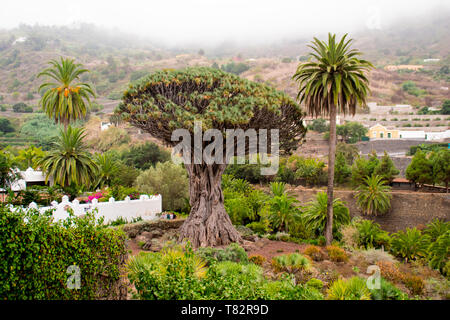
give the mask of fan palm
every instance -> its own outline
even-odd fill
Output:
[[[40,160],[38,164],[46,174],[46,182],[52,175],[54,182],[64,187],[71,185],[73,183],[77,185],[91,185],[91,182],[95,180],[98,168],[91,155],[87,150],[83,140],[85,136],[83,128],[72,128],[70,125],[65,131],[61,130],[59,138],[55,144],[55,148]]]
[[[56,60],[52,60],[48,63],[52,66],[39,73],[38,77],[46,76],[52,79],[53,82],[48,82],[44,83],[39,87],[39,91],[45,90],[40,102],[43,109],[49,117],[54,119],[58,123],[63,123],[66,129],[69,123],[85,117],[90,106],[90,96],[95,97],[94,91],[89,83],[76,82],[83,73],[90,72],[86,69],[82,68],[82,64],[77,64],[71,59],[65,59],[61,57],[60,63]]]
[[[336,144],[336,118],[337,112],[355,114],[357,104],[365,105],[367,96],[369,92],[369,82],[366,74],[373,66],[370,62],[358,58],[362,53],[355,49],[350,49],[350,45],[353,40],[346,40],[346,34],[337,44],[335,35],[329,34],[327,43],[316,38],[309,47],[315,52],[310,53],[312,59],[305,63],[300,64],[293,77],[299,84],[298,100],[304,104],[309,114],[316,117],[328,115],[330,120],[330,135],[328,167],[328,184],[327,193],[328,197],[327,208],[327,223],[325,234],[327,245],[331,244],[332,239],[333,213],[333,190]]]
[[[358,205],[363,212],[368,215],[374,215],[386,213],[390,208],[390,201],[392,197],[391,192],[391,187],[386,184],[386,180],[384,180],[382,176],[374,175],[370,175],[372,176],[364,178],[364,183],[357,188],[355,196]]]

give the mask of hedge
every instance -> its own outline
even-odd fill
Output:
[[[72,217],[63,222],[53,222],[51,211],[41,214],[36,210],[27,212],[20,210],[13,212],[6,206],[0,205],[0,299],[14,300],[43,299],[47,300],[120,298],[124,291],[121,274],[126,258],[125,235],[120,229],[108,228],[95,219],[94,214],[87,213],[84,218]],[[72,274],[67,272],[68,267],[74,265],[79,267],[81,278],[79,289],[70,289],[67,284]]]

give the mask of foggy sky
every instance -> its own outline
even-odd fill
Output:
[[[245,43],[258,43],[287,38],[308,36],[326,32],[349,32],[367,29],[382,29],[397,20],[410,19],[428,12],[435,12],[442,9],[450,10],[450,0],[383,0],[379,1],[367,0],[337,0],[333,1],[315,0],[304,1],[270,0],[163,0],[156,1],[134,0],[119,1],[105,0],[88,0],[66,1],[46,0],[32,1],[15,0],[2,1],[0,15],[0,28],[13,28],[22,23],[45,25],[70,25],[83,22],[96,24],[101,27],[113,28],[158,40],[170,45],[196,44],[213,45],[229,40]]]

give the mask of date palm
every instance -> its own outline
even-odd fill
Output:
[[[372,175],[369,177],[364,178],[364,182],[356,190],[355,198],[357,199],[357,204],[365,214],[370,215],[374,215],[386,213],[390,208],[390,201],[392,197],[391,192],[391,187],[385,184],[388,182],[381,176],[376,175]]]
[[[95,97],[95,94],[90,84],[78,81],[81,75],[89,71],[83,68],[81,64],[77,64],[71,59],[66,59],[61,57],[60,61],[54,60],[49,61],[50,66],[38,74],[38,77],[46,76],[52,79],[51,82],[44,83],[39,87],[39,91],[46,90],[41,99],[40,104],[47,115],[58,123],[62,123],[65,128],[72,122],[85,117],[91,105],[90,96]]]
[[[293,77],[299,84],[298,100],[304,104],[309,114],[314,117],[329,116],[330,122],[330,134],[328,166],[327,211],[327,224],[325,230],[326,243],[331,245],[332,237],[333,215],[333,191],[336,145],[336,116],[338,112],[355,114],[357,105],[365,105],[367,96],[369,92],[369,82],[366,74],[373,66],[370,62],[358,58],[362,53],[355,49],[351,49],[350,45],[353,40],[347,40],[345,34],[337,44],[335,35],[328,34],[328,43],[315,38],[309,47],[313,50],[310,61],[299,65]]]
[[[97,153],[94,160],[97,165],[98,170],[97,175],[97,187],[110,186],[111,182],[114,177],[118,172],[118,164],[116,159],[109,153]]]
[[[72,184],[89,186],[95,179],[98,168],[90,153],[88,152],[83,140],[85,136],[83,128],[75,128],[68,126],[67,130],[61,130],[59,138],[54,147],[49,153],[40,160],[38,164],[46,175],[46,182],[52,175],[54,182],[64,187],[69,186]]]

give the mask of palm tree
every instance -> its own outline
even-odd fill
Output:
[[[303,211],[301,218],[312,231],[317,232],[322,233],[326,227],[327,223],[327,194],[324,192],[318,192],[315,199],[307,203]],[[334,211],[333,228],[335,232],[341,226],[350,223],[350,218],[349,209],[345,206],[344,202],[338,198],[333,200],[333,213]]]
[[[98,170],[97,175],[98,179],[96,183],[97,187],[110,186],[112,180],[115,175],[118,171],[117,161],[114,158],[110,153],[105,153],[101,154],[97,153],[94,160],[97,165]]]
[[[34,145],[30,145],[28,148],[20,150],[18,155],[16,159],[22,166],[22,167],[26,169],[30,167],[36,170],[38,161],[45,155],[45,152],[40,148],[35,147]]]
[[[59,138],[55,144],[55,148],[40,160],[38,164],[46,174],[46,183],[51,175],[55,182],[64,187],[70,186],[72,184],[89,186],[96,178],[96,174],[98,169],[96,164],[93,160],[91,155],[87,150],[83,140],[85,136],[83,128],[74,128],[70,126],[65,130],[61,130]]]
[[[76,82],[83,73],[90,72],[86,69],[82,68],[82,64],[77,64],[71,59],[66,59],[61,57],[60,62],[56,60],[52,60],[48,63],[52,66],[39,73],[37,77],[47,76],[54,81],[44,83],[39,87],[39,91],[46,90],[41,99],[40,103],[43,109],[49,117],[54,119],[58,123],[62,123],[66,129],[70,122],[72,122],[85,117],[90,106],[90,96],[95,97],[94,91],[89,83]]]
[[[369,62],[356,57],[362,53],[355,49],[350,49],[350,45],[353,40],[346,40],[346,35],[337,43],[334,35],[329,34],[327,43],[316,38],[309,47],[315,52],[309,54],[313,57],[307,62],[299,65],[297,70],[293,77],[299,84],[298,100],[304,104],[309,114],[315,117],[328,115],[330,120],[330,136],[328,165],[327,212],[327,223],[325,235],[327,245],[331,244],[332,238],[333,214],[333,190],[336,143],[336,118],[337,112],[355,114],[357,104],[365,105],[367,96],[369,92],[369,82],[365,74],[374,66]]]
[[[369,177],[364,178],[364,183],[357,188],[356,189],[355,199],[356,197],[358,206],[362,209],[365,214],[369,215],[373,215],[382,214],[386,212],[390,209],[390,200],[392,196],[390,192],[391,188],[390,186],[386,185],[387,180],[384,180],[382,176],[374,175],[374,174]]]

